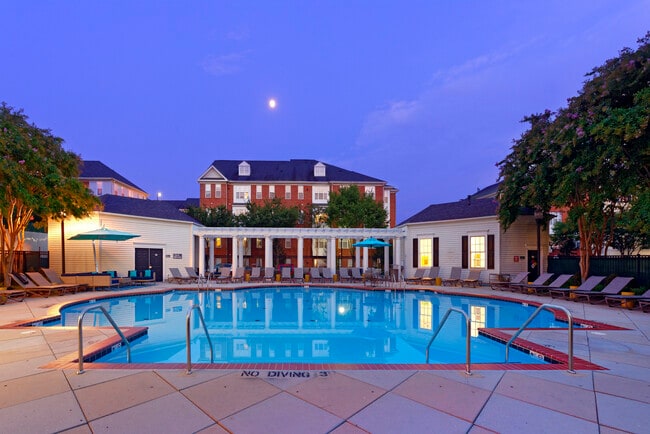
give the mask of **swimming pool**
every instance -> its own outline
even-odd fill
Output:
[[[465,338],[470,332],[472,363],[501,363],[504,359],[504,345],[480,334],[479,328],[518,328],[536,308],[518,303],[476,297],[444,295],[421,291],[371,291],[316,287],[270,287],[227,291],[172,291],[161,294],[126,296],[73,305],[61,310],[61,326],[76,326],[79,312],[94,303],[103,305],[120,327],[143,326],[148,328],[148,333],[132,343],[132,363],[183,363],[186,359],[185,326],[186,316],[192,305],[200,305],[213,345],[215,363],[330,363],[377,364],[424,363],[426,346],[439,322],[449,308],[458,308],[470,315],[473,324],[468,332],[463,316],[452,314],[431,347],[430,363],[463,363],[465,359]],[[206,363],[210,362],[210,349],[197,315],[191,321],[193,363]],[[556,321],[552,313],[544,310],[529,327],[539,328],[566,327],[566,323]],[[86,326],[110,326],[105,317],[98,309],[87,313],[83,321]],[[511,351],[510,363],[547,363],[539,358],[520,351]],[[96,361],[110,363],[125,363],[125,348],[117,348]]]

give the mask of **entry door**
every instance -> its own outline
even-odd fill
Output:
[[[533,281],[540,275],[539,264],[539,259],[537,256],[537,250],[528,250],[527,259],[528,257],[528,266],[527,270],[529,274],[528,280]]]
[[[156,281],[163,281],[164,277],[163,270],[163,253],[162,249],[136,248],[135,251],[135,267],[139,272],[151,268],[154,273],[155,273]]]

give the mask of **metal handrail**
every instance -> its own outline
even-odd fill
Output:
[[[81,311],[78,320],[78,335],[79,339],[78,346],[78,369],[77,374],[84,374],[83,363],[83,319],[86,313],[95,309],[100,309],[104,314],[125,344],[127,349],[127,363],[131,363],[131,353],[130,344],[113,319],[103,305],[97,305],[88,307]]]
[[[436,338],[452,311],[457,312],[461,314],[465,317],[467,329],[466,350],[466,374],[471,376],[471,332],[470,334],[471,326],[471,321],[469,317],[465,312],[460,309],[451,307],[447,310],[440,323],[430,340],[426,348],[426,363],[429,363],[429,353],[430,347],[434,339]]]
[[[547,304],[541,304],[521,327],[515,333],[506,344],[505,355],[505,362],[508,363],[510,345],[538,314],[542,309],[557,309],[561,310],[566,314],[569,325],[568,330],[569,335],[568,338],[568,372],[573,374],[577,373],[573,369],[573,323],[572,316],[568,309],[559,305]]]
[[[202,325],[210,347],[210,363],[214,363],[213,358],[213,354],[214,354],[212,342],[207,329],[201,310],[200,305],[192,305],[189,310],[186,317],[186,340],[187,362],[187,374],[191,374],[191,350],[190,339],[191,335],[190,330],[190,322],[192,311],[196,309],[198,312],[200,321]]]

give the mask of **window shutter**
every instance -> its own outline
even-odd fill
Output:
[[[413,242],[413,247],[412,251],[413,255],[413,266],[414,268],[418,268],[419,263],[418,252],[418,239],[414,237]]]
[[[439,238],[434,236],[433,241],[433,266],[439,266]]]
[[[494,269],[495,267],[495,237],[492,233],[487,236],[487,268],[490,269]]]
[[[468,236],[462,236],[461,245],[461,251],[462,249],[461,258],[461,268],[466,269],[467,269],[469,265],[468,248]]]

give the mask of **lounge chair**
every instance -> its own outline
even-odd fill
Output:
[[[320,282],[322,279],[319,268],[315,267],[311,267],[310,270],[309,275],[310,273],[310,281],[315,282]]]
[[[275,281],[275,271],[273,267],[265,267],[264,272],[264,281],[267,282],[271,282]]]
[[[242,282],[245,276],[245,268],[243,267],[237,267],[232,277],[232,282]]]
[[[481,285],[482,285],[482,281],[480,279],[481,270],[470,270],[467,278],[461,279],[460,278],[460,282],[461,286],[466,287],[477,287]]]
[[[333,283],[334,279],[333,280],[333,275],[330,268],[323,268],[322,273],[322,281],[327,282]]]
[[[350,273],[350,269],[346,267],[341,267],[339,270],[339,281],[342,282],[349,282],[353,279]]]
[[[576,290],[574,301],[580,301],[584,300],[589,302],[591,304],[601,303],[605,302],[606,296],[619,294],[634,278],[630,277],[616,277],[600,291],[582,291]]]
[[[2,289],[0,292],[0,305],[7,303],[8,301],[19,302],[23,301],[27,294],[26,290],[10,289]]]
[[[639,300],[638,299],[638,304],[640,308],[643,312],[650,312],[650,297],[649,299]]]
[[[456,286],[460,284],[461,274],[461,268],[459,267],[452,267],[449,278],[442,279],[442,282],[443,286]]]
[[[529,273],[527,272],[520,272],[513,276],[511,275],[494,274],[490,276],[490,285],[491,289],[496,290],[509,290],[510,285],[517,284],[521,284],[525,283]]]
[[[407,284],[419,284],[421,280],[424,276],[425,271],[428,269],[424,268],[417,268],[413,276],[411,277],[407,277],[405,280]]]
[[[433,285],[435,283],[435,279],[439,277],[439,273],[440,267],[435,267],[429,268],[429,272],[424,275],[419,281],[414,283]]]
[[[351,279],[356,282],[362,281],[363,280],[363,276],[361,274],[359,269],[355,267],[350,269]]]
[[[551,289],[560,288],[574,276],[571,274],[562,274],[557,277],[551,282],[547,285],[528,285],[528,292],[533,292],[538,295],[542,295],[548,293]]]
[[[292,280],[291,272],[291,268],[289,267],[285,267],[281,269],[281,281],[284,282],[291,282]]]
[[[638,295],[609,295],[605,297],[605,302],[611,307],[625,307],[629,309],[633,309],[641,302],[650,302],[650,288],[642,294]]]
[[[46,288],[52,288],[56,291],[57,287],[61,294],[68,293],[76,293],[78,286],[75,284],[54,284],[46,279],[45,276],[38,272],[28,272],[24,273],[39,287]]]
[[[294,269],[294,273],[293,282],[304,282],[304,269],[299,267],[298,267]]]
[[[86,290],[89,286],[86,284],[74,284],[67,282],[63,281],[63,280],[57,272],[49,268],[41,268],[41,270],[44,274],[51,284],[58,285],[69,285],[75,287],[75,292]]]
[[[508,288],[511,292],[515,292],[528,293],[530,289],[539,286],[544,286],[548,280],[552,278],[553,273],[541,273],[532,283],[528,283],[510,284]]]
[[[220,274],[217,278],[216,280],[219,281],[230,281],[231,279],[231,268],[229,267],[224,267],[220,268]]]
[[[251,269],[251,273],[249,277],[249,281],[252,282],[256,282],[261,280],[262,279],[261,272],[261,267],[254,267]]]
[[[178,268],[169,268],[171,275],[172,276],[168,279],[170,283],[171,282],[182,284],[187,283],[191,283],[192,279],[191,277],[182,275]]]
[[[578,291],[585,292],[593,290],[598,284],[604,280],[606,276],[591,276],[576,289],[560,288],[555,288],[549,289],[549,295],[553,298],[557,298],[569,299],[573,296],[571,294]]]
[[[39,286],[32,281],[26,274],[22,273],[12,273],[11,276],[14,281],[25,291],[30,295],[48,297],[54,293],[56,295],[63,293],[63,289],[58,286],[49,286],[47,287]]]
[[[199,281],[201,277],[197,274],[196,270],[192,267],[185,267],[186,271],[188,275],[192,280],[192,282],[196,282],[195,283]]]

